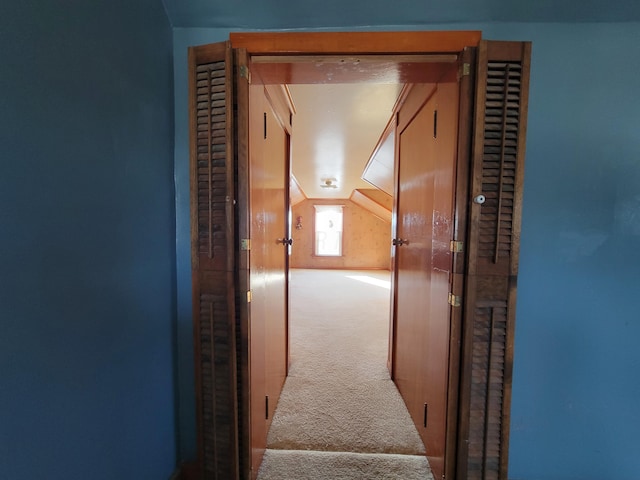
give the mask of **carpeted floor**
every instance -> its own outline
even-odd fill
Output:
[[[403,402],[386,369],[389,320],[389,273],[376,271],[291,270],[291,293],[290,338],[291,367],[268,436],[268,448],[258,476],[259,480],[385,479],[432,479],[421,441]]]

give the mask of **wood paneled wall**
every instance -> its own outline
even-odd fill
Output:
[[[389,223],[384,221],[347,199],[307,199],[292,207],[292,233],[293,245],[291,250],[290,267],[296,268],[371,269],[390,269],[391,227]],[[343,232],[343,255],[339,257],[320,257],[314,255],[314,222],[315,212],[314,205],[335,205],[344,205]],[[298,216],[302,217],[302,229],[295,229]]]

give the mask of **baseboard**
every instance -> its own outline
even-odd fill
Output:
[[[170,478],[169,480],[200,480],[201,478],[199,472],[198,464],[194,462],[187,462],[189,463],[184,463],[179,466]]]

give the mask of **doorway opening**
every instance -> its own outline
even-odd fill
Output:
[[[249,173],[249,153],[253,135],[273,130],[269,123],[276,117],[281,126],[274,147],[289,152],[291,117],[263,110],[263,117],[249,116],[250,90],[261,86],[251,80],[259,58],[264,61],[262,80],[271,73],[282,77],[273,82],[264,81],[261,88],[290,83],[323,66],[325,57],[384,55],[397,66],[405,54],[454,55],[459,59],[454,75],[459,83],[459,97],[454,220],[432,215],[431,234],[413,238],[411,228],[404,233],[400,226],[421,226],[396,197],[392,217],[395,235],[392,253],[396,267],[406,259],[406,281],[417,271],[425,271],[422,260],[430,260],[431,272],[441,273],[443,260],[454,257],[447,299],[451,314],[447,392],[444,412],[436,423],[445,427],[445,453],[439,456],[447,478],[507,478],[510,391],[523,173],[530,53],[529,42],[480,42],[479,32],[348,32],[332,33],[232,34],[230,42],[190,48],[191,176],[193,286],[199,461],[202,475],[224,478],[248,478],[252,461],[263,451],[251,431],[252,419],[264,417],[268,394],[254,402],[251,398],[261,382],[250,374],[251,358],[258,356],[249,343],[261,326],[248,320],[260,303],[251,300],[274,298],[251,289],[251,278],[261,268],[251,268],[250,261],[264,245],[278,245],[281,259],[292,240],[289,231],[272,239],[268,229],[256,231],[269,241],[257,241],[252,227]],[[401,153],[396,184],[411,189],[422,181],[450,185],[436,180],[428,172],[412,171],[402,180],[402,152],[421,139],[425,150],[439,150],[437,138],[455,138],[441,109],[428,99],[450,98],[446,88],[433,96],[423,88],[410,89],[396,117],[394,146]],[[433,403],[419,400],[425,389],[413,389],[412,416],[416,424],[433,426]],[[411,293],[413,281],[400,282],[401,276],[393,284],[395,318],[403,318],[397,307],[415,304],[398,300],[397,292]],[[366,62],[332,63],[334,75],[367,71]],[[289,195],[271,195],[269,174],[262,184],[263,199],[285,203]],[[414,256],[426,242],[419,239],[427,239],[444,255]],[[262,285],[286,282],[286,275],[273,275],[264,268]],[[409,381],[417,375],[406,375],[405,385],[431,385],[423,380],[432,372],[418,370],[418,382]],[[395,348],[389,360],[396,379],[400,382],[398,353],[406,349]],[[441,302],[444,283],[440,277],[429,301]],[[289,61],[283,69],[282,56],[302,56],[306,62]],[[453,238],[438,237],[437,233],[453,225]],[[389,335],[393,342],[400,342],[397,321]],[[309,66],[310,55],[319,60],[306,71],[299,66]],[[404,199],[420,198],[421,187]],[[267,209],[256,219],[270,219]],[[448,199],[450,195],[437,195],[431,200]],[[403,336],[409,343],[419,336]],[[408,159],[416,156],[410,147]],[[421,315],[426,309],[412,308]],[[261,161],[276,157],[267,154]]]
[[[455,175],[458,93],[458,55],[431,55],[377,56],[269,57],[250,57],[249,164],[252,251],[250,255],[252,300],[250,322],[252,328],[250,349],[252,470],[256,476],[264,450],[270,446],[269,433],[290,359],[282,356],[291,350],[281,344],[282,332],[291,332],[290,325],[274,322],[273,318],[292,319],[280,314],[288,294],[288,269],[373,269],[389,271],[395,285],[407,290],[407,277],[413,288],[425,290],[418,296],[429,299],[433,269],[443,272],[445,288],[449,289],[451,262],[449,251],[442,255],[433,244],[438,227],[440,236],[452,237],[453,198]],[[387,308],[387,366],[393,368],[396,357],[399,367],[389,372],[395,376],[414,423],[409,430],[415,433],[418,425],[436,476],[443,475],[449,368],[449,312],[445,294],[438,302],[443,306],[420,320],[415,311],[401,312],[412,321],[396,322],[398,288],[390,289]],[[419,364],[429,356],[429,371],[437,371],[437,393],[438,401],[431,401],[421,385],[424,367]],[[318,227],[333,229],[335,243],[331,254],[318,253]],[[270,202],[288,190],[294,194],[289,206]],[[445,325],[434,346],[435,335],[426,331],[424,324]],[[403,302],[417,302],[411,292],[401,291]],[[285,269],[284,282],[274,282],[279,268]],[[326,225],[318,225],[318,213],[328,213]],[[426,199],[446,195],[444,206]],[[429,259],[438,254],[445,257],[436,267]],[[395,338],[401,341],[402,354],[395,356]],[[437,109],[441,118],[441,135],[436,134]],[[272,220],[278,217],[291,219],[287,226]],[[448,185],[436,194],[434,182]],[[409,264],[422,255],[424,266]],[[337,209],[345,221],[337,225]],[[438,322],[428,320],[429,315],[438,315]],[[281,305],[268,307],[276,297]],[[430,157],[446,157],[440,164]],[[397,232],[403,242],[392,241]],[[286,71],[287,84],[279,83]],[[414,137],[433,138],[425,142]],[[424,226],[417,232],[415,222]],[[264,419],[259,413],[264,403]],[[440,350],[438,359],[431,353]],[[401,159],[405,173],[400,174]],[[449,83],[449,101],[445,92]]]

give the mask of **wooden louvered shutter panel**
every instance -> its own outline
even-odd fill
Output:
[[[234,281],[234,153],[233,120],[233,56],[228,42],[189,49],[190,86],[191,227],[194,336],[199,461],[202,479],[235,479],[238,474],[236,380],[236,345]]]
[[[530,42],[490,42],[482,41],[478,49],[473,144],[472,149],[467,269],[464,303],[464,362],[462,371],[460,432],[458,478],[507,480],[508,447],[515,312],[515,303],[519,245],[530,56]],[[479,195],[486,197],[483,204]]]

